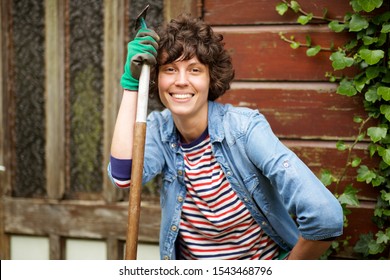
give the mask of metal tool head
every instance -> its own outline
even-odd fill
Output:
[[[135,28],[136,30],[141,27],[144,28],[148,27],[146,25],[145,19],[147,14],[148,7],[149,9],[149,3],[137,17],[135,21]]]

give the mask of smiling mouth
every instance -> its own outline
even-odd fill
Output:
[[[176,99],[184,99],[182,100],[192,98],[194,95],[195,94],[185,93],[170,93],[170,97],[171,96]]]

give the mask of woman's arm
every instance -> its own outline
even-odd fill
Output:
[[[288,257],[288,260],[314,260],[319,259],[326,250],[330,247],[331,243],[331,241],[321,241],[307,240],[301,237],[300,236],[297,243],[294,247],[290,253]]]
[[[142,64],[144,63],[154,66],[156,62],[156,60],[159,36],[152,30],[141,28],[134,39],[128,43],[128,51],[126,61],[124,68],[124,72],[121,78],[121,84],[124,90],[120,107],[115,126],[114,131],[111,148],[111,155],[118,159],[131,159],[132,157],[133,138],[136,114],[137,98],[137,94],[139,83],[139,77],[141,72]]]
[[[111,149],[111,155],[116,158],[121,159],[132,159],[133,139],[136,112],[137,96],[137,92],[134,91],[124,90],[118,114],[116,121],[112,140]]]

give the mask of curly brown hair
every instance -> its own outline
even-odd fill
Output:
[[[224,49],[223,36],[220,34],[215,34],[210,25],[197,18],[192,18],[187,14],[182,14],[177,18],[172,20],[164,27],[156,32],[160,37],[157,62],[153,75],[154,83],[151,89],[153,94],[158,95],[158,88],[157,84],[158,70],[159,66],[171,63],[178,59],[187,60],[195,56],[199,59],[199,61],[209,67],[210,77],[210,84],[208,100],[214,101],[225,93],[230,87],[230,83],[234,77],[234,71],[229,53]]]

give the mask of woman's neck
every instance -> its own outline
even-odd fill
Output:
[[[208,123],[207,119],[207,115],[202,119],[191,119],[175,118],[174,116],[174,123],[180,134],[184,143],[190,143],[195,140],[199,138],[202,133],[204,132],[207,127]]]

